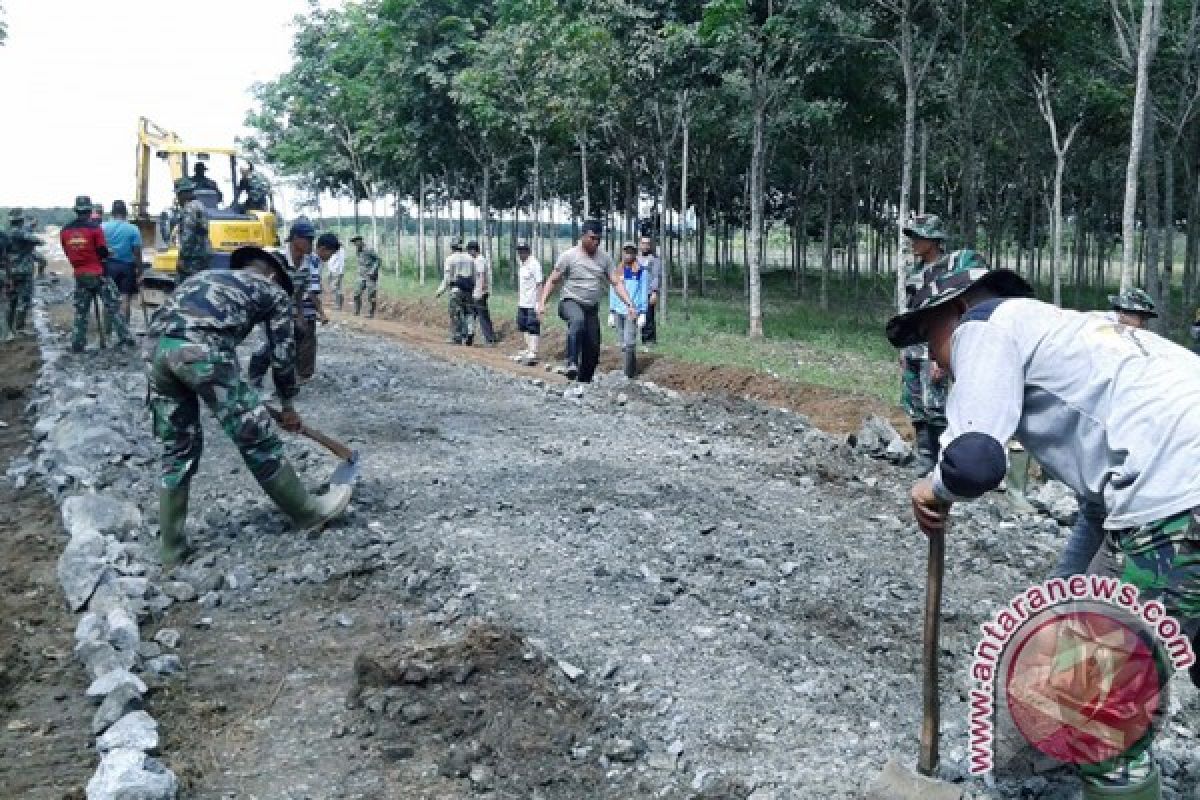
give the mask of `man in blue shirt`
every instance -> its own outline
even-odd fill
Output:
[[[115,200],[112,206],[110,220],[103,223],[102,227],[109,251],[109,256],[105,263],[105,273],[115,284],[120,296],[119,306],[120,312],[128,325],[130,319],[131,299],[133,295],[137,294],[142,272],[142,239],[138,228],[127,221],[128,211],[124,200]]]

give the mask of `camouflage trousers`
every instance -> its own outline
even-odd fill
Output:
[[[11,277],[11,285],[6,295],[0,313],[4,318],[4,324],[15,334],[25,330],[28,313],[32,303],[33,287],[33,275],[28,273],[14,273]]]
[[[1108,532],[1106,544],[1121,580],[1138,588],[1140,605],[1152,600],[1159,601],[1189,636],[1195,637],[1200,629],[1200,509],[1193,509],[1137,528]],[[1087,782],[1099,786],[1118,786],[1141,782],[1150,774],[1154,763],[1149,743],[1143,747],[1099,764],[1080,766],[1081,777]]]
[[[451,339],[456,343],[465,343],[473,336],[474,302],[471,294],[457,287],[451,287],[448,296],[448,309]]]
[[[377,295],[378,279],[372,279],[360,278],[354,296],[354,312],[357,316],[361,311],[362,301],[364,294],[368,300],[369,310],[369,315],[374,316],[377,304]]]
[[[155,436],[162,446],[161,488],[172,489],[187,484],[196,471],[203,448],[203,434],[199,413],[199,402],[203,400],[238,449],[249,470],[260,483],[273,477],[282,464],[283,445],[272,429],[269,417],[256,392],[243,381],[235,353],[206,345],[163,337],[158,343],[150,368],[150,402]]]
[[[902,403],[905,412],[914,423],[923,423],[946,427],[945,407],[949,386],[949,378],[934,379],[933,374],[935,364],[930,357],[927,345],[915,345],[904,349],[901,358],[903,370]]]
[[[340,311],[344,303],[344,296],[343,287],[344,273],[330,273],[329,278],[329,282],[334,300],[335,308]]]
[[[107,323],[105,329],[116,334],[119,344],[132,345],[134,341],[119,309],[119,299],[117,290],[112,280],[104,276],[92,275],[76,275],[74,295],[74,320],[72,332],[72,350],[79,352],[83,350],[86,344],[89,315],[97,300],[104,306]]]

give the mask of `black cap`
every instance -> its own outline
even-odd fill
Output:
[[[336,235],[330,232],[320,234],[316,241],[316,247],[325,247],[334,251],[340,249],[341,245]]]
[[[466,246],[468,250],[474,249],[475,250],[479,250],[480,246],[478,242],[474,240],[470,240]]]
[[[286,262],[281,255],[253,246],[247,246],[236,249],[230,256],[230,269],[235,270],[244,268],[253,262],[262,261],[273,266],[279,284],[290,297],[294,291],[294,284],[288,271]]]

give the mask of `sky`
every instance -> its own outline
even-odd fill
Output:
[[[0,146],[0,206],[69,206],[77,194],[87,194],[107,208],[114,199],[133,200],[137,120],[142,115],[181,136],[185,143],[231,147],[236,136],[247,134],[242,121],[252,105],[250,85],[274,78],[290,66],[291,18],[308,10],[306,0],[141,0],[2,0],[9,38],[0,49],[0,83],[5,109]],[[154,158],[150,184],[152,213],[171,201],[167,166]]]

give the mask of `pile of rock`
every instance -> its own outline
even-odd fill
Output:
[[[23,480],[35,473],[60,500],[63,525],[69,537],[57,564],[57,575],[70,610],[81,613],[75,632],[74,654],[91,679],[86,695],[97,707],[90,727],[101,762],[87,786],[88,800],[112,800],[135,797],[145,800],[173,800],[178,794],[178,779],[155,756],[159,747],[158,724],[144,707],[149,686],[136,672],[159,679],[183,670],[179,656],[162,651],[178,644],[178,634],[161,630],[155,641],[142,641],[138,621],[165,610],[172,602],[149,577],[151,560],[139,541],[144,526],[140,509],[109,487],[119,484],[118,473],[132,472],[125,460],[145,454],[147,444],[139,442],[131,419],[116,419],[106,409],[127,408],[141,378],[137,365],[107,373],[102,380],[89,380],[66,369],[43,312],[35,317],[43,350],[43,369],[39,379],[38,421],[34,433],[40,438],[36,460],[10,466],[11,480]],[[134,479],[124,474],[126,484]]]

